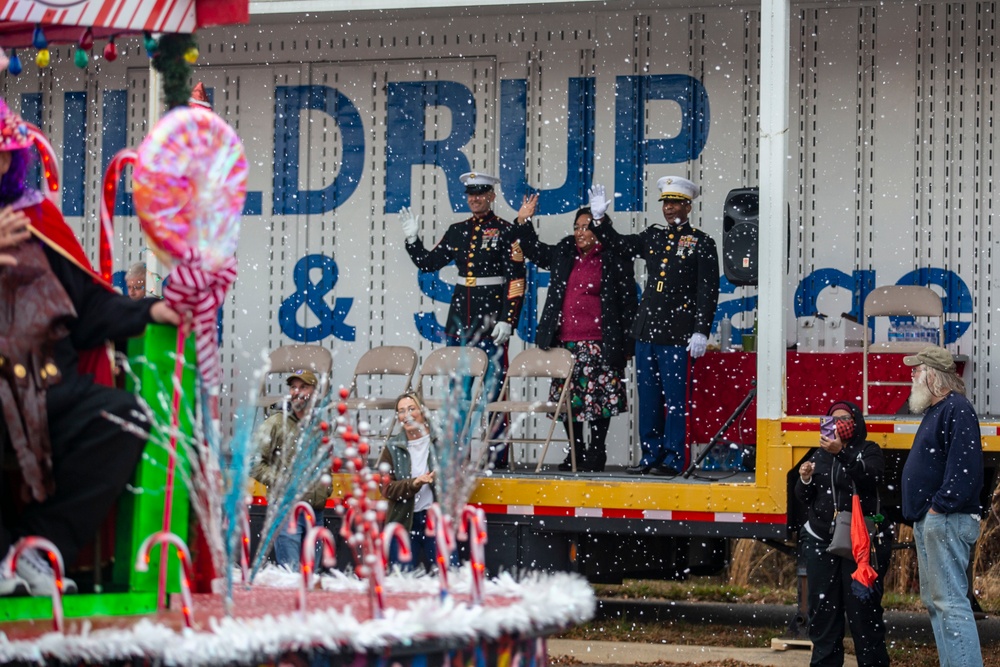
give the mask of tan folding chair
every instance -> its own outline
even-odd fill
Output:
[[[379,411],[390,410],[394,412],[390,427],[390,433],[395,424],[395,404],[397,396],[411,389],[413,377],[417,366],[417,354],[412,348],[405,346],[380,346],[367,351],[357,363],[349,390],[348,398],[344,401],[348,409],[356,411]],[[386,388],[384,380],[390,376],[399,376],[401,385],[397,390]],[[368,387],[364,392],[359,386],[359,378],[366,378]],[[382,377],[377,392],[373,387],[373,377]]]
[[[267,392],[267,382],[270,374],[281,374],[304,370],[313,371],[320,379],[320,384],[317,388],[317,394],[321,395],[326,390],[332,370],[333,358],[329,350],[319,345],[301,344],[291,344],[282,346],[272,351],[269,356],[269,368],[267,372],[262,374],[260,380],[257,405],[267,410],[284,399],[286,393],[276,394]]]
[[[447,403],[460,409],[465,416],[461,428],[462,434],[468,428],[483,390],[486,371],[488,367],[488,357],[483,350],[473,347],[445,347],[432,351],[427,357],[422,365],[414,386],[424,405],[429,410],[439,411]],[[461,398],[449,401],[441,397],[456,392]],[[428,388],[436,391],[436,396],[429,396]],[[449,418],[449,415],[440,415],[439,421]],[[431,386],[425,388],[425,379]]]
[[[563,348],[544,350],[532,348],[517,355],[511,362],[497,401],[486,404],[487,428],[483,433],[484,455],[488,455],[491,443],[507,443],[510,465],[514,470],[515,458],[511,443],[544,444],[535,472],[540,471],[551,441],[568,442],[572,471],[576,471],[575,450],[573,446],[573,422],[570,401],[570,380],[575,364],[575,359],[571,352]],[[507,429],[498,437],[488,437],[494,433],[504,414],[511,415],[512,413],[547,414],[553,416],[545,439],[533,438],[513,438],[511,433],[513,419],[508,419]],[[556,404],[545,400],[511,400],[511,380],[516,379],[525,386],[531,378],[564,379],[562,390]],[[560,416],[565,416],[568,421],[568,438],[552,438]]]
[[[869,414],[869,386],[909,386],[911,382],[891,381],[869,381],[869,353],[880,353],[914,354],[928,345],[927,341],[891,341],[872,343],[869,326],[871,318],[899,316],[926,317],[938,317],[938,345],[944,346],[944,325],[943,306],[940,298],[931,288],[920,286],[903,286],[895,285],[877,288],[868,294],[864,303],[864,322],[865,332],[863,350],[863,414]]]

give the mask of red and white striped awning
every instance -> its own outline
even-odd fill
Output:
[[[74,43],[78,41],[84,28],[91,27],[95,38],[99,39],[113,35],[144,32],[161,33],[190,33],[200,28],[237,23],[246,23],[249,19],[249,0],[0,0],[0,47],[25,47],[31,45],[35,25],[42,25],[49,43]]]

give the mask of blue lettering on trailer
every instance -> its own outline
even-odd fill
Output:
[[[561,187],[549,190],[538,190],[529,187],[525,174],[527,136],[527,81],[523,79],[501,81],[500,110],[502,141],[499,142],[501,189],[509,205],[516,210],[520,208],[522,197],[530,192],[537,192],[539,196],[537,215],[555,215],[577,210],[586,198],[587,189],[592,185],[594,166],[594,131],[596,86],[594,78],[569,78],[567,113],[566,179]]]
[[[334,88],[318,85],[278,86],[275,91],[275,122],[274,141],[275,161],[273,187],[273,211],[275,215],[292,214],[321,214],[335,209],[349,199],[359,184],[363,173],[365,144],[363,123],[359,113],[350,99]],[[299,156],[301,133],[300,113],[302,109],[318,110],[328,114],[335,120],[342,137],[342,159],[339,173],[328,186],[320,190],[299,190]]]
[[[471,90],[463,84],[453,81],[389,82],[387,90],[386,145],[386,187],[384,213],[398,213],[401,208],[410,206],[412,167],[418,165],[432,165],[440,167],[444,171],[452,210],[457,213],[467,208],[467,198],[458,176],[471,170],[468,159],[461,149],[475,137],[476,107]],[[430,107],[447,107],[451,113],[451,132],[444,139],[426,140],[426,110]]]
[[[664,74],[660,75],[617,76],[615,95],[616,104],[615,155],[615,211],[642,211],[644,202],[644,173],[646,165],[684,163],[698,158],[707,143],[710,123],[710,109],[708,93],[701,82],[689,75]],[[676,136],[664,139],[650,139],[645,136],[645,114],[647,102],[661,100],[673,101],[679,105],[681,113],[681,124]]]

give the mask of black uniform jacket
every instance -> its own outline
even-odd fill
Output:
[[[602,351],[609,365],[620,370],[624,368],[627,360],[634,352],[634,341],[628,336],[638,305],[631,257],[616,255],[602,247],[600,296],[601,308]],[[558,336],[569,277],[579,254],[574,236],[568,236],[553,246],[540,241],[533,227],[529,223],[518,227],[522,247],[526,258],[551,273],[547,296],[536,334],[536,344],[543,349],[548,349],[559,343]]]
[[[649,226],[639,234],[623,235],[608,224],[590,225],[599,241],[611,252],[622,257],[645,259],[647,278],[631,335],[637,340],[658,345],[685,346],[693,333],[710,334],[718,303],[719,287],[719,263],[714,240],[701,230],[694,229],[686,222],[669,228],[658,225]]]
[[[502,220],[491,211],[480,219],[473,217],[450,226],[441,240],[431,251],[426,250],[420,239],[407,243],[406,248],[415,265],[423,272],[438,271],[453,260],[458,270],[459,279],[466,282],[456,285],[450,306],[446,327],[447,335],[464,338],[489,334],[495,322],[504,321],[516,328],[523,302],[525,283],[524,259],[511,223]],[[476,278],[503,278],[504,283],[495,285],[476,285]]]

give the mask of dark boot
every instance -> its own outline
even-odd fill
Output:
[[[573,445],[575,452],[577,468],[578,471],[583,470],[582,465],[585,458],[585,446],[583,434],[583,422],[573,421]],[[568,452],[566,458],[558,466],[558,470],[563,471],[572,471],[572,459]],[[564,420],[564,428],[567,422]]]
[[[610,418],[602,419],[590,421],[590,443],[585,456],[582,470],[589,472],[604,472],[607,457],[606,448],[606,438],[610,423]],[[578,467],[580,462],[578,458]]]

